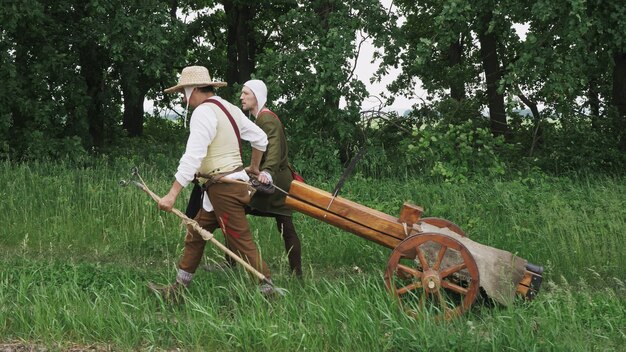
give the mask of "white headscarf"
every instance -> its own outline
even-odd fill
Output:
[[[259,113],[265,106],[267,99],[267,88],[264,82],[260,80],[254,79],[256,80],[251,80],[247,81],[244,85],[250,89],[256,97],[258,105],[257,117]]]

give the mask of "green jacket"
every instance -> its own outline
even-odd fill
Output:
[[[282,123],[273,113],[267,110],[262,110],[256,118],[256,124],[267,134],[268,142],[267,149],[263,155],[260,166],[260,170],[269,172],[275,185],[288,192],[291,183],[293,179],[288,165],[288,150],[287,143]],[[286,195],[277,189],[272,195],[256,193],[248,205],[252,208],[267,213],[283,215],[291,215],[293,211],[284,204]]]

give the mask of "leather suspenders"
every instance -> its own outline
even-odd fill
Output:
[[[210,103],[214,104],[220,108],[225,114],[229,120],[232,126],[237,137],[238,143],[239,145],[240,155],[241,159],[243,156],[242,149],[240,132],[238,127],[234,119],[230,113],[224,106],[222,103],[216,100],[209,98],[202,102],[205,103]]]

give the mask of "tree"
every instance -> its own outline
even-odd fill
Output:
[[[454,115],[444,117],[454,121],[463,120],[479,114],[480,109],[476,106],[475,101],[488,107],[493,135],[507,135],[507,124],[504,97],[501,82],[503,67],[500,50],[506,46],[504,42],[511,24],[496,3],[489,1],[473,2],[461,0],[437,1],[423,1],[417,2],[401,0],[393,3],[398,5],[398,14],[405,17],[405,21],[392,31],[394,40],[386,42],[384,46],[386,53],[381,71],[383,74],[389,66],[401,66],[404,70],[397,80],[390,85],[390,90],[395,93],[412,91],[414,79],[420,79],[424,87],[429,93],[431,99],[451,99],[468,107],[445,113]],[[484,79],[484,86],[478,84]]]
[[[259,56],[256,75],[270,83],[274,100],[285,101],[279,108],[285,112],[285,122],[291,130],[290,136],[302,136],[293,143],[295,151],[313,154],[319,157],[319,169],[333,168],[329,164],[337,155],[342,163],[348,161],[358,142],[357,127],[361,102],[367,93],[363,84],[353,76],[353,65],[358,54],[355,48],[357,32],[382,27],[384,12],[378,1],[366,0],[346,2],[333,0],[300,1],[297,8],[292,8],[278,17],[279,26],[271,32],[269,40],[275,42],[275,46],[266,50]],[[339,108],[343,98],[346,107]]]
[[[187,49],[179,43],[188,38],[181,34],[180,22],[176,16],[176,5],[183,2],[164,0],[136,1],[33,1],[18,6],[14,1],[1,3],[3,20],[2,65],[0,75],[6,78],[4,87],[11,87],[11,95],[21,97],[2,104],[7,109],[2,115],[4,131],[20,138],[13,138],[2,148],[12,150],[15,156],[32,157],[54,156],[76,147],[77,138],[85,150],[99,150],[112,138],[117,138],[120,124],[132,136],[141,135],[144,115],[143,106],[144,98],[150,89],[161,90],[157,83],[175,74],[174,62],[182,62]]]
[[[494,28],[494,5],[491,1],[487,1],[487,4],[478,4],[479,11],[477,17],[476,29],[480,44],[480,53],[486,85],[487,101],[489,109],[491,128],[492,133],[496,136],[507,135],[507,124],[504,97],[501,87],[502,72],[500,55],[497,48],[501,46],[501,39],[497,37],[499,33]]]
[[[457,102],[468,98],[467,91],[474,88],[472,81],[477,74],[471,57],[472,41],[468,15],[469,6],[458,6],[456,2],[448,3],[437,1],[422,1],[418,2],[402,0],[392,2],[398,9],[392,13],[387,25],[387,31],[378,33],[382,36],[375,41],[377,45],[384,48],[383,64],[377,75],[385,74],[390,66],[403,67],[397,80],[390,85],[391,92],[410,96],[414,94],[415,79],[420,79],[424,88],[432,95],[448,95]],[[406,18],[402,24],[395,26],[398,21],[396,15]]]
[[[3,63],[0,67],[1,75],[6,78],[3,82],[3,86],[8,88],[7,94],[2,96],[8,98],[3,103],[2,126],[8,126],[9,141],[5,147],[13,157],[55,157],[62,156],[76,146],[75,137],[79,138],[86,146],[91,146],[90,123],[87,119],[89,96],[85,94],[88,83],[79,73],[79,53],[82,49],[83,57],[88,57],[88,48],[77,39],[80,33],[72,30],[74,22],[68,23],[67,18],[76,18],[74,11],[75,5],[70,1],[32,1],[19,5],[14,2],[2,2],[2,43]],[[94,97],[97,90],[93,90]]]
[[[235,83],[243,83],[251,78],[251,74],[255,71],[257,48],[253,21],[258,5],[252,5],[248,2],[232,0],[221,0],[223,6],[226,19],[227,57],[227,65],[226,76],[227,82],[231,85]]]
[[[162,80],[164,75],[171,77],[168,73],[172,72],[176,63],[183,61],[187,48],[192,42],[192,34],[185,33],[182,22],[176,16],[178,2],[159,0],[143,1],[122,1],[117,4],[117,9],[111,17],[106,36],[106,44],[112,61],[111,65],[115,72],[122,92],[124,108],[123,121],[123,127],[131,137],[141,135],[143,131],[144,113],[144,101],[150,89],[160,89],[158,83]]]
[[[624,111],[626,75],[623,55],[626,44],[623,34],[626,30],[625,10],[620,1],[559,1],[511,2],[506,5],[516,22],[529,24],[527,38],[512,48],[505,81],[519,83],[523,91],[537,104],[544,105],[546,110],[563,119],[575,117],[575,123],[589,123],[595,132],[605,134],[607,140],[614,138],[622,150],[625,146],[625,122]]]

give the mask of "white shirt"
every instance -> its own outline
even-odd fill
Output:
[[[217,134],[217,117],[212,109],[206,104],[202,104],[194,109],[190,121],[190,133],[187,142],[186,149],[179,162],[179,166],[175,175],[176,180],[185,188],[194,178],[194,176],[207,153],[207,149]],[[250,142],[252,147],[261,151],[265,152],[268,142],[267,135],[253,122],[248,119],[239,108],[234,109],[239,116],[239,127],[241,139]],[[244,170],[223,176],[230,179],[236,179],[244,181],[249,181],[249,175]],[[208,212],[214,211],[208,196],[203,196],[203,208]],[[216,95],[210,98],[216,100],[226,106],[231,104]]]

